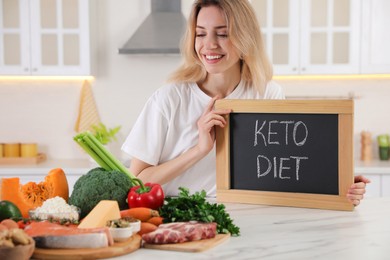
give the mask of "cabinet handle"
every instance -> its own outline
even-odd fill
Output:
[[[293,66],[292,71],[297,71],[297,69],[298,68],[294,67]]]
[[[304,67],[300,70],[305,71],[306,71],[306,68]]]
[[[35,72],[37,71],[37,68],[33,68],[32,71]]]
[[[24,68],[24,71],[27,72],[30,70],[28,68]]]

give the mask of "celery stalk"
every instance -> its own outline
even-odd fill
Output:
[[[115,165],[105,153],[94,143],[88,135],[84,135],[83,139],[88,146],[107,164],[109,166],[110,170],[118,170],[116,166]]]
[[[129,176],[130,179],[135,179],[135,178],[122,163],[111,154],[92,134],[88,132],[83,132],[85,133],[81,133],[74,137],[74,140],[94,159],[99,165],[107,170],[117,170],[124,173]]]
[[[84,141],[81,136],[78,135],[74,137],[74,140],[82,147],[84,151],[88,154],[102,167],[107,170],[111,170],[109,166],[92,150],[89,147]]]
[[[131,179],[135,178],[123,164],[106,149],[97,138],[90,133],[87,133],[87,135],[97,148],[98,149],[102,152],[103,152],[106,157],[110,160],[110,163],[113,163],[115,167],[115,169],[122,172],[127,174]]]

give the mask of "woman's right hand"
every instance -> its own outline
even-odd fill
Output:
[[[226,123],[227,123],[224,117],[224,115],[228,114],[232,111],[229,109],[225,109],[215,110],[214,107],[215,101],[220,98],[216,95],[210,102],[205,109],[203,113],[199,119],[197,123],[199,135],[198,142],[198,148],[200,153],[205,156],[211,151],[214,145],[215,139],[215,126],[225,127]]]
[[[212,150],[215,140],[215,126],[219,126],[223,127],[227,124],[224,115],[228,114],[232,111],[229,109],[214,110],[214,105],[218,97],[214,97],[207,106],[197,123],[198,129],[198,144],[194,146],[190,149],[182,153],[177,157],[163,163],[159,163],[158,165],[151,165],[136,158],[132,158],[129,170],[144,182],[148,182],[164,184],[172,180],[190,168]]]

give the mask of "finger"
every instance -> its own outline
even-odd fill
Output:
[[[349,200],[354,206],[358,206],[360,204],[360,200],[353,200],[349,199]]]
[[[366,187],[366,183],[362,182],[359,182],[355,183],[351,185],[351,189],[364,189]]]
[[[221,115],[217,113],[212,112],[210,113],[203,118],[202,122],[207,123],[213,120],[217,120],[223,122],[221,123],[226,124],[226,119]]]
[[[354,206],[358,206],[360,204],[360,200],[353,200],[351,201]]]
[[[208,128],[212,129],[214,126],[219,126],[224,127],[225,125],[225,123],[218,120],[212,120],[207,123]]]
[[[362,200],[364,197],[364,195],[362,194],[347,194],[347,198],[351,200]]]
[[[355,176],[354,181],[355,183],[360,182],[369,183],[371,182],[370,179],[367,178],[361,175],[357,176]]]
[[[366,190],[364,189],[349,189],[348,193],[350,194],[361,195],[365,194],[366,192]]]
[[[226,122],[221,116],[222,120],[220,120],[217,118],[213,118],[209,120],[205,121],[202,128],[205,129],[209,130],[210,129],[214,127],[215,126],[219,126],[224,127],[226,124]]]
[[[362,198],[357,198],[353,196],[347,196],[348,200],[355,206],[359,205]]]
[[[220,114],[213,114],[213,115],[212,119],[214,120],[218,120],[222,122],[224,123],[222,124],[226,124],[226,120],[225,117]]]
[[[232,111],[231,109],[220,109],[212,111],[217,114],[222,115],[230,114]]]
[[[205,109],[203,113],[203,115],[207,114],[208,112],[212,111],[215,103],[215,101],[219,99],[219,96],[214,96],[216,97],[213,97]]]

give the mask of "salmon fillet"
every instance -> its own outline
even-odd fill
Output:
[[[85,248],[110,246],[114,244],[114,242],[108,227],[96,228],[78,228],[77,225],[66,226],[54,223],[47,221],[41,221],[39,222],[31,222],[24,230],[29,236],[33,237],[35,241],[42,245],[41,247],[52,248],[76,248],[75,246],[79,244],[74,242],[78,240],[82,241],[91,241],[84,243],[78,245]],[[52,241],[61,241],[61,244],[55,243]],[[87,240],[84,239],[88,237]]]

